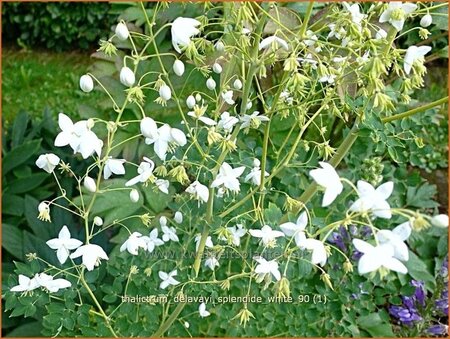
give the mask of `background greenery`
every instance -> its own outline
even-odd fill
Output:
[[[113,86],[117,79],[118,61],[95,53],[95,42],[108,35],[119,14],[138,28],[143,24],[142,13],[136,4],[116,3],[88,3],[78,4],[56,3],[3,3],[3,24],[17,25],[13,35],[9,29],[3,29],[8,44],[2,53],[2,106],[3,202],[2,248],[3,258],[3,288],[11,286],[10,277],[17,269],[34,271],[40,268],[13,262],[26,260],[24,253],[37,252],[51,263],[56,258],[44,243],[65,223],[76,226],[69,216],[55,209],[52,214],[53,224],[43,223],[36,219],[38,202],[53,195],[57,188],[53,178],[37,168],[34,164],[38,154],[52,151],[74,166],[83,166],[66,150],[53,148],[53,141],[58,129],[55,118],[60,110],[75,118],[100,114],[108,116],[111,112],[103,104],[106,97],[98,90],[86,95],[78,89],[78,79],[88,68]],[[264,310],[243,332],[238,331],[238,320],[234,320],[232,328],[222,317],[233,318],[241,305],[228,305],[220,309],[221,316],[191,323],[192,329],[206,335],[213,329],[216,335],[268,336],[276,333],[286,336],[337,336],[343,333],[355,336],[417,335],[397,326],[392,326],[385,305],[398,302],[397,292],[412,293],[404,281],[370,282],[360,276],[351,281],[337,272],[331,279],[341,282],[334,292],[326,291],[317,275],[302,280],[302,285],[292,286],[293,295],[305,291],[332,296],[328,305],[301,305],[290,314],[284,305],[264,305]],[[428,210],[438,209],[447,213],[447,179],[448,125],[447,110],[433,109],[409,119],[407,123],[391,124],[391,134],[411,130],[424,141],[424,148],[407,141],[407,148],[397,145],[388,148],[374,141],[375,135],[362,135],[340,170],[350,180],[365,175],[363,159],[377,157],[381,159],[383,177],[396,180],[396,199],[401,205]],[[61,335],[75,335],[79,326],[85,336],[110,335],[107,329],[91,327],[88,310],[75,308],[69,297],[65,303],[51,302],[43,297],[37,304],[46,305],[52,314],[45,317],[27,303],[12,315],[10,311],[2,313],[4,336],[50,335],[55,327],[62,326]],[[430,296],[435,288],[435,272],[447,250],[445,232],[436,231],[413,238],[410,244],[417,255],[411,263],[411,277],[426,281]],[[415,106],[447,96],[447,59],[441,53],[429,61],[425,88],[417,93]],[[121,295],[125,281],[121,270],[126,263],[111,244],[107,251],[113,250],[118,259],[106,267],[109,275],[104,287],[96,292],[105,304],[114,307],[118,298],[111,298],[112,294]],[[98,204],[98,211],[111,220],[134,209],[142,212],[145,208],[140,204],[123,206],[124,195],[114,194]],[[136,310],[131,304],[121,308],[121,328],[131,335],[149,335],[158,324],[126,323]],[[294,168],[286,170],[278,183],[294,196],[299,195],[307,180]],[[197,15],[201,8],[180,6],[174,6],[160,18],[159,25],[179,15]],[[158,204],[144,207],[155,214],[163,213],[169,202],[149,190],[141,193]],[[155,293],[156,280],[153,276],[149,281],[135,279],[130,285],[129,295],[142,289]],[[102,244],[122,242],[125,235],[119,232],[106,234]],[[123,150],[130,159],[143,155],[143,149],[137,144]],[[78,195],[68,176],[63,183],[69,197]],[[265,216],[271,221],[282,213],[274,203]],[[169,50],[171,46],[169,35],[160,37],[161,52]],[[421,41],[412,32],[402,41],[407,46]],[[157,116],[164,112],[147,97],[148,108]],[[357,290],[368,292],[357,301],[348,299],[349,294]],[[187,335],[180,323],[169,334],[178,337]],[[286,121],[273,123],[281,136],[286,133]],[[441,48],[448,46],[448,39],[444,36],[431,43]],[[148,319],[155,318],[154,309],[147,305],[142,308]],[[106,276],[106,268],[93,272],[92,280]],[[238,296],[243,287],[236,283],[228,293]],[[341,128],[333,141],[338,145],[347,129]],[[223,292],[211,286],[201,294],[218,294]],[[289,4],[301,14],[305,8],[302,4]],[[136,266],[145,265],[146,257],[136,258]],[[175,120],[177,116],[168,114],[170,107],[165,110],[165,119]],[[196,304],[186,307],[186,313],[196,312]],[[311,267],[301,267],[306,276]],[[130,110],[125,113],[132,116],[136,113]],[[248,142],[256,142],[251,134]],[[376,120],[366,122],[376,126]],[[357,168],[353,172],[345,168]],[[320,217],[320,209],[314,213]]]

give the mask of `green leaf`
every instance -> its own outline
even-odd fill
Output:
[[[25,178],[20,178],[10,182],[8,186],[8,192],[14,194],[18,194],[22,193],[29,192],[41,185],[48,176],[48,173],[37,173],[29,176]]]
[[[2,211],[4,214],[16,216],[22,216],[24,212],[24,200],[22,197],[15,195],[11,195],[7,193],[4,193],[3,198],[3,209]]]
[[[16,226],[4,223],[2,225],[2,247],[8,251],[11,254],[20,260],[24,260],[23,241],[23,235],[21,230]]]
[[[11,170],[17,167],[25,162],[32,157],[36,157],[36,153],[37,153],[41,146],[41,139],[33,140],[34,141],[27,142],[15,148],[5,155],[3,159],[3,175],[7,174]]]
[[[11,143],[11,147],[14,148],[21,144],[23,142],[26,129],[29,121],[29,117],[28,113],[22,110],[18,113],[18,114],[14,120],[14,122],[12,130]]]
[[[413,279],[417,280],[424,281],[426,288],[432,290],[435,286],[435,281],[434,277],[431,273],[426,264],[414,253],[410,251],[409,254],[409,260],[404,264],[408,269],[408,273]]]
[[[372,313],[365,316],[362,316],[357,319],[357,323],[360,329],[366,331],[373,337],[394,337],[394,334],[392,330],[392,326],[388,323],[384,322],[378,313]]]
[[[37,321],[33,321],[21,325],[17,327],[7,334],[6,337],[40,337],[41,335],[42,326],[41,322]]]
[[[439,205],[433,200],[437,192],[435,185],[431,185],[427,183],[425,183],[418,187],[408,187],[406,200],[407,206],[422,208],[433,208]]]
[[[274,226],[272,225],[277,225],[282,216],[282,212],[279,207],[275,204],[271,202],[270,202],[268,207],[264,212],[265,219],[268,224]]]

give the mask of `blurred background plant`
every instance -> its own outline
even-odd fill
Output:
[[[66,214],[55,211],[53,227],[36,220],[37,202],[50,197],[57,189],[52,177],[41,171],[34,165],[37,155],[50,150],[58,129],[55,117],[61,110],[75,119],[102,114],[105,119],[110,115],[104,94],[98,88],[87,96],[78,87],[79,77],[88,70],[105,83],[110,82],[112,95],[119,97],[124,94],[121,88],[114,89],[123,54],[113,58],[96,51],[99,40],[107,38],[118,19],[124,19],[134,31],[144,30],[145,17],[138,3],[115,2],[87,3],[60,2],[44,3],[13,2],[2,4],[3,43],[2,64],[2,90],[3,220],[2,228],[3,286],[15,269],[14,260],[26,261],[23,254],[37,251],[50,262],[54,259],[45,243],[63,224],[72,222]],[[333,292],[325,291],[317,276],[304,281],[302,286],[292,286],[293,293],[307,292],[331,295],[331,301],[325,305],[304,304],[287,317],[284,304],[265,305],[260,318],[242,332],[217,318],[191,325],[206,335],[213,327],[216,335],[241,336],[267,336],[275,334],[286,336],[336,336],[340,335],[367,336],[404,336],[425,335],[436,317],[444,324],[447,320],[445,313],[432,313],[442,290],[442,269],[445,255],[448,251],[446,233],[440,229],[412,238],[411,247],[415,253],[409,266],[412,278],[423,281],[428,297],[426,307],[418,307],[423,319],[416,327],[406,325],[391,306],[404,307],[405,298],[415,295],[417,287],[395,281],[382,284],[357,277],[352,281],[344,280]],[[350,178],[362,178],[376,183],[379,176],[395,178],[398,196],[407,196],[402,205],[425,209],[437,209],[447,214],[448,120],[447,107],[443,105],[405,120],[386,125],[389,135],[404,137],[404,142],[393,142],[394,137],[380,141],[375,128],[379,121],[369,119],[366,123],[372,132],[362,131],[343,167],[360,169],[345,175]],[[424,44],[433,45],[434,54],[425,61],[428,71],[425,87],[416,93],[415,100],[408,106],[420,106],[447,96],[448,63],[447,8],[441,8],[430,29],[432,35],[424,42],[413,29],[400,40],[403,45]],[[25,319],[27,308],[19,314],[2,313],[3,334],[7,336],[42,336],[43,320],[39,312]],[[202,13],[202,6],[175,4],[158,16],[159,26],[180,16],[194,17]],[[307,178],[299,177],[296,168],[285,169],[279,184],[286,185],[293,196],[299,196]],[[55,309],[55,317],[45,319],[49,328],[53,326],[50,322],[65,318],[63,334],[71,335],[75,324],[84,325],[87,319]],[[119,213],[128,213],[130,206],[120,206],[124,198],[119,194],[104,204],[102,212],[111,218],[117,218]],[[177,119],[175,111],[153,103],[153,98],[148,98],[145,110],[151,111],[155,118],[164,113],[166,122]],[[348,131],[346,127],[329,121],[332,142],[338,144]],[[161,34],[158,41],[160,54],[172,50],[168,31],[166,36]],[[288,3],[280,5],[303,16],[307,3]],[[145,206],[155,213],[163,213],[167,203],[159,196],[152,200],[158,203],[154,206]],[[111,281],[103,292],[120,294],[124,281]],[[288,132],[289,124],[282,120],[272,123],[282,139]],[[138,143],[126,150],[128,158],[141,156],[144,152]],[[191,79],[186,85],[180,81],[173,84],[187,92],[196,79]],[[69,163],[72,155],[59,148],[57,155]],[[133,334],[145,333],[145,324],[134,324]],[[316,4],[314,13],[319,17],[326,9],[324,4]],[[109,269],[112,276],[124,263],[118,260]],[[170,332],[174,336],[187,336],[181,326]],[[230,306],[222,315],[231,319],[235,311]],[[229,294],[239,295],[240,286],[235,284]],[[407,23],[406,29],[418,26],[419,19]],[[94,336],[100,334],[85,327],[85,335]],[[76,188],[67,189],[68,196],[77,196]],[[281,207],[274,206],[268,213],[281,213]],[[347,279],[337,271],[332,280]],[[125,43],[116,43],[123,51],[131,47]],[[132,282],[129,289],[138,291],[141,286]],[[154,4],[146,3],[146,9],[150,15]],[[139,117],[139,112],[130,110],[126,114]],[[212,296],[221,292],[209,286]],[[306,276],[311,267],[301,267]],[[399,112],[406,110],[407,105],[398,107]],[[152,192],[142,192],[150,199]],[[122,311],[134,312],[131,306]],[[145,65],[151,69],[153,60]]]

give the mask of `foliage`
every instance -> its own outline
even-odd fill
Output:
[[[51,3],[35,2],[9,2],[2,5],[2,13],[3,41],[11,41],[23,46],[43,47],[58,51],[77,48],[87,49],[107,34],[116,19],[115,15],[109,13],[111,5],[106,2],[94,3],[96,2],[80,3],[70,2],[66,3],[60,2]]]

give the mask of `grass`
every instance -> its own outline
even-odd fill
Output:
[[[2,115],[6,124],[10,123],[19,111],[23,109],[35,116],[40,116],[47,106],[55,115],[59,112],[73,113],[78,112],[80,103],[87,104],[94,104],[101,94],[93,92],[87,95],[80,90],[78,85],[79,77],[86,72],[91,62],[88,52],[68,52],[58,53],[46,51],[22,50],[5,46],[2,55]]]

